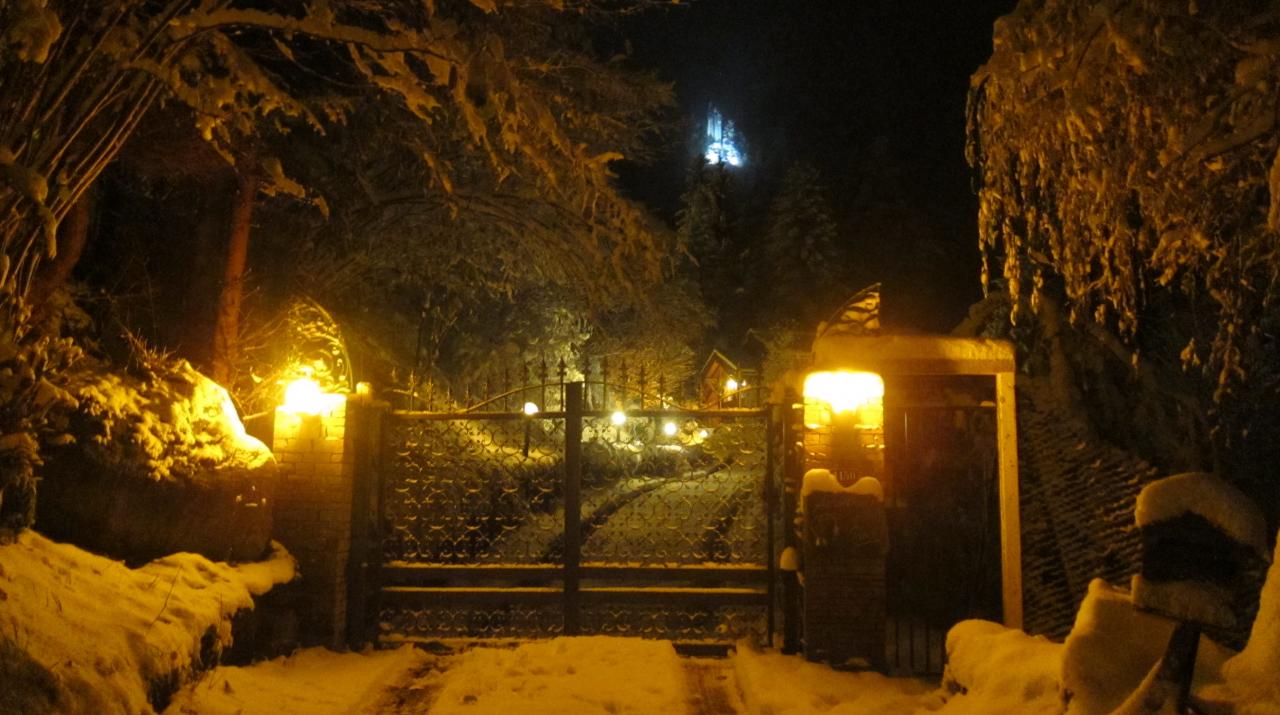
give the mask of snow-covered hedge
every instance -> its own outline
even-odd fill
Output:
[[[36,496],[36,469],[40,463],[40,441],[59,441],[67,439],[59,428],[66,411],[76,404],[74,399],[60,384],[71,368],[81,357],[81,352],[70,340],[50,335],[32,328],[26,308],[19,304],[5,288],[3,270],[0,270],[0,530],[17,531],[30,525],[35,516]]]

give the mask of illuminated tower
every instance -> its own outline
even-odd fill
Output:
[[[738,140],[733,122],[724,120],[723,116],[713,105],[708,108],[708,114],[705,143],[705,157],[708,162],[714,164],[726,164],[732,167],[740,167],[745,161],[745,156],[740,149]]]

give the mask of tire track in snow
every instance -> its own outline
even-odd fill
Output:
[[[690,715],[745,715],[746,711],[739,692],[733,670],[727,660],[693,659],[685,659],[683,663],[687,684],[687,691],[691,694],[688,702]]]

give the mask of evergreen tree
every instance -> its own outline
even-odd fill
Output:
[[[785,321],[803,325],[814,324],[848,292],[841,280],[844,256],[839,244],[839,232],[818,171],[812,165],[797,163],[788,168],[779,191],[771,203],[762,242],[749,253],[753,288],[751,292],[764,298],[756,323],[763,326],[773,326]]]
[[[721,308],[733,294],[736,263],[733,248],[733,213],[730,203],[731,177],[723,164],[708,164],[700,154],[691,166],[686,178],[686,186],[677,215],[677,237],[694,262],[704,302],[716,312],[722,314]]]
[[[681,197],[681,207],[677,214],[677,231],[682,243],[699,264],[709,261],[723,258],[729,242],[730,223],[728,205],[729,175],[722,164],[711,165],[699,154],[687,173],[685,190]]]

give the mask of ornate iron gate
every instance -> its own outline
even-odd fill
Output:
[[[517,404],[528,394],[542,395],[538,408],[453,412],[394,411],[383,414],[378,449],[366,459],[372,499],[367,511],[376,525],[368,546],[381,552],[368,589],[372,602],[351,605],[375,615],[376,637],[383,641],[459,638],[519,638],[574,634],[631,635],[697,642],[733,641],[747,636],[763,642],[773,630],[773,573],[781,432],[770,408],[700,410],[640,405],[624,413],[600,409],[610,398],[608,385],[577,382],[515,390]]]

